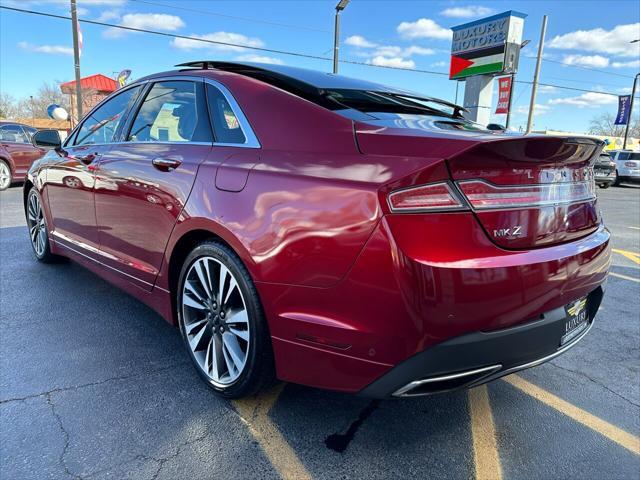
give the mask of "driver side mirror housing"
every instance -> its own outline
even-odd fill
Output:
[[[45,129],[37,131],[33,136],[32,141],[33,145],[40,148],[52,149],[52,148],[57,150],[61,148],[62,143],[59,132],[54,129]]]
[[[506,131],[506,127],[502,125],[494,123],[490,123],[485,127],[489,130],[496,131]]]

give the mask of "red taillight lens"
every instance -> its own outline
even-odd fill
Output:
[[[418,212],[427,211],[456,210],[465,208],[464,204],[459,200],[452,187],[447,182],[424,185],[395,191],[388,195],[388,200],[390,208],[393,212]]]
[[[595,191],[593,181],[512,186],[498,186],[479,180],[458,182],[459,187],[473,208],[477,210],[488,209],[531,207],[570,203],[577,203],[595,199]]]

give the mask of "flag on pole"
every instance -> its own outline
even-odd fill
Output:
[[[615,125],[627,125],[629,121],[630,109],[631,95],[623,95],[618,97],[619,102],[619,106],[617,115],[615,121]]]
[[[499,78],[499,85],[498,100],[497,107],[495,113],[498,114],[507,114],[509,107],[509,99],[511,94],[512,78],[511,76]]]
[[[79,21],[76,21],[77,26],[78,38],[78,53],[80,57],[82,55],[83,41],[83,35],[80,26]]]

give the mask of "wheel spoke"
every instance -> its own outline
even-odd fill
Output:
[[[222,351],[229,377],[231,377],[235,376],[235,366],[223,342],[222,344]]]
[[[185,288],[189,290],[189,292],[193,294],[197,299],[198,300],[204,304],[205,300],[192,283],[188,280],[186,280],[185,283]]]
[[[220,264],[219,278],[219,282],[218,299],[217,299],[219,304],[223,306],[224,288],[227,277],[229,274],[228,269],[224,265]]]
[[[194,336],[193,338],[189,339],[189,343],[191,347],[193,352],[194,352],[198,351],[198,347],[203,336],[207,329],[206,328],[202,328],[199,333]]]
[[[32,242],[35,242],[39,230],[37,225],[38,224],[34,225],[30,228],[30,234]]]
[[[220,337],[214,334],[213,338],[211,362],[212,362],[212,374],[214,380],[219,381],[220,377],[220,366],[224,360],[222,353],[222,343]]]
[[[190,324],[185,327],[188,329],[188,335],[193,335],[194,331],[199,327],[205,325],[206,325],[207,320],[206,318],[201,320],[200,320]]]
[[[230,326],[229,330],[230,332],[246,341],[247,343],[249,340],[249,332],[246,330],[240,330],[236,328]]]
[[[234,278],[232,276],[231,278],[227,292],[223,302],[222,301],[222,305],[226,305],[232,292],[233,292],[236,287],[237,289],[237,284]]]
[[[230,312],[226,320],[226,324],[236,324],[240,323],[247,324],[248,322],[248,318],[247,311],[244,309],[236,311]]]
[[[213,298],[209,284],[208,280],[202,267],[202,261],[198,260],[194,265],[200,285],[203,287],[206,294],[208,298]]]
[[[222,336],[223,342],[233,361],[234,365],[238,371],[241,371],[245,361],[245,355],[242,350],[238,342],[237,337],[232,334],[225,332]]]
[[[183,304],[189,307],[201,310],[206,310],[206,308],[203,304],[198,301],[195,300],[185,293],[183,296]]]

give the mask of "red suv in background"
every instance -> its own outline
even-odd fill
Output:
[[[375,397],[421,395],[473,386],[549,360],[576,344],[590,330],[601,301],[610,261],[609,232],[604,227],[597,204],[592,166],[604,143],[590,138],[506,134],[488,130],[462,118],[460,107],[444,101],[364,81],[292,67],[222,62],[193,62],[181,70],[151,75],[119,90],[91,111],[62,145],[55,131],[38,131],[35,143],[54,148],[31,167],[23,195],[30,237],[37,260],[48,261],[59,255],[70,257],[144,301],[181,330],[187,350],[200,376],[216,391],[230,398],[250,394],[273,378]]]
[[[34,146],[31,141],[33,134],[37,131],[35,128],[22,124],[4,121],[0,121],[0,191],[7,189],[14,181],[23,181],[29,168],[34,161],[44,155],[45,151],[44,149]]]

